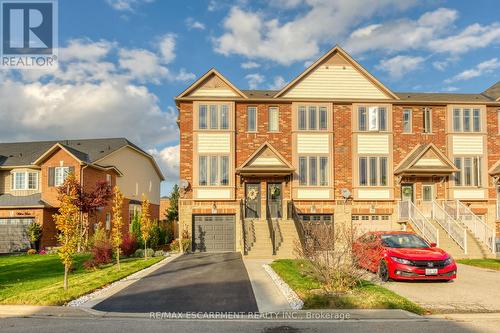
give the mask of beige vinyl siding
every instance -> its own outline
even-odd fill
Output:
[[[357,154],[389,154],[389,135],[385,135],[377,134],[373,135],[357,134]]]
[[[415,166],[443,166],[445,165],[440,159],[426,158],[420,158],[415,164]]]
[[[385,199],[391,199],[391,193],[390,189],[365,189],[359,188],[357,191],[357,199],[362,200],[366,200]]]
[[[231,148],[230,147],[230,133],[197,133],[197,151],[199,154],[214,153],[230,153]]]
[[[190,96],[195,97],[240,97],[237,93],[232,90],[228,88],[200,88],[191,93]]]
[[[125,197],[129,199],[140,200],[143,192],[153,204],[159,205],[160,199],[160,178],[151,160],[146,156],[129,147],[124,147],[105,157],[99,161],[99,165],[112,165],[122,172],[123,176],[117,177],[116,182]]]
[[[388,98],[378,87],[365,76],[350,65],[321,65],[289,90],[284,96],[288,98],[351,98],[384,99]]]
[[[452,150],[454,155],[482,155],[484,150],[483,147],[484,147],[483,136],[477,135],[453,135],[452,138]]]
[[[281,162],[277,157],[268,157],[260,156],[253,160],[250,165],[253,166],[282,166],[283,164],[282,160]]]
[[[195,191],[195,197],[196,199],[207,200],[220,199],[218,200],[225,199],[230,199],[232,198],[231,189],[226,188],[218,189],[213,189],[197,188]]]
[[[486,198],[486,194],[485,189],[457,189],[453,190],[453,195],[454,199],[465,200],[469,199],[470,200],[477,200],[484,199]]]
[[[301,188],[297,189],[297,199],[330,199],[330,189],[310,189]]]
[[[329,134],[308,134],[299,133],[297,136],[297,154],[329,154]]]

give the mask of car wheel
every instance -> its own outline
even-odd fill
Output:
[[[381,261],[379,265],[377,274],[381,281],[383,282],[387,282],[389,279],[389,270],[385,261],[386,260],[381,260]]]

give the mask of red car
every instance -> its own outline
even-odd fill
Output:
[[[415,233],[407,232],[370,232],[365,234],[356,241],[353,246],[354,253],[360,266],[373,272],[376,272],[382,281],[386,281],[390,279],[399,280],[452,280],[456,278],[457,268],[456,264],[452,257],[433,243],[430,244]]]

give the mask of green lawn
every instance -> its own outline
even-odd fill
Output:
[[[163,259],[163,257],[156,257],[146,260],[138,258],[121,259],[121,272],[117,269],[116,265],[109,264],[96,270],[86,270],[83,266],[83,262],[89,258],[89,254],[81,254],[76,256],[75,269],[70,275],[68,292],[63,290],[63,266],[60,261],[58,255],[32,255],[6,256],[0,257],[0,304],[63,305],[71,300],[95,290],[151,265]]]
[[[416,304],[401,296],[381,286],[365,281],[350,293],[342,295],[326,295],[322,293],[315,293],[310,291],[320,289],[321,285],[318,281],[309,275],[307,271],[307,261],[301,260],[276,260],[270,265],[281,277],[297,294],[304,302],[304,308],[309,309],[401,309],[420,314],[425,313],[425,310]]]
[[[460,259],[456,262],[463,264],[479,267],[484,268],[496,270],[500,270],[500,259]]]

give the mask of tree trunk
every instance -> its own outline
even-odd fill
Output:
[[[144,260],[148,259],[147,258],[147,243],[145,240],[144,244],[145,248],[144,255]]]
[[[64,290],[66,291],[68,288],[68,276],[69,268],[67,264],[64,267],[64,281],[63,286],[64,284]]]
[[[120,261],[120,249],[118,248],[116,252],[117,258],[117,262],[118,270],[121,270]]]

